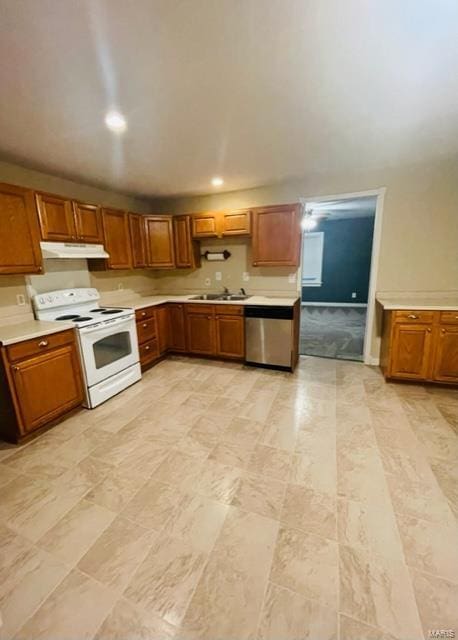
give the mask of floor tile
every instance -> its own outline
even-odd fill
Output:
[[[203,640],[228,639],[247,640],[254,637],[258,622],[279,525],[274,521],[255,514],[243,512],[231,506],[221,532],[197,586],[183,621],[183,637]]]
[[[15,636],[16,640],[33,640],[56,638],[78,638],[78,640],[90,640],[115,602],[115,594],[89,577],[74,569],[52,593],[33,616],[29,619]]]
[[[219,442],[210,452],[208,459],[226,465],[243,469],[248,468],[253,449],[249,446],[241,446],[236,443],[228,442]]]
[[[170,624],[180,625],[188,605],[206,562],[206,555],[196,550],[188,543],[166,535],[155,543],[136,572],[125,592],[125,597],[129,600],[148,610],[157,614]]]
[[[243,510],[252,512],[267,517],[279,520],[282,508],[285,492],[285,484],[276,480],[261,476],[249,473],[244,473],[241,477],[231,504]]]
[[[291,457],[289,453],[272,447],[268,447],[264,445],[258,444],[255,448],[250,459],[248,467],[249,471],[256,474],[265,476],[286,482],[288,481],[291,462]]]
[[[281,517],[282,522],[291,527],[301,529],[304,531],[335,540],[337,539],[336,526],[337,502],[336,497],[328,493],[323,493],[311,487],[289,484],[287,487]]]
[[[175,638],[178,630],[153,613],[143,610],[139,607],[137,607],[125,599],[120,599],[104,621],[95,635],[94,640],[170,640]]]
[[[122,516],[134,521],[146,528],[159,531],[163,528],[169,518],[180,509],[184,494],[179,492],[176,488],[170,485],[160,482],[153,478],[146,483],[134,496],[122,512]]]
[[[455,635],[458,628],[458,585],[456,582],[452,583],[438,577],[412,570],[411,573],[416,600],[425,638],[428,638],[430,630],[455,630]]]
[[[118,591],[123,590],[157,538],[157,533],[141,526],[118,515],[110,525],[95,541],[91,547],[78,563],[78,568],[98,581]]]
[[[208,460],[203,467],[199,477],[194,484],[193,489],[200,494],[226,504],[230,504],[236,493],[240,480],[242,474],[242,470],[235,467],[228,466],[212,460]]]
[[[294,529],[281,526],[272,565],[270,580],[277,585],[289,588],[298,593],[336,611],[338,603],[338,548],[336,542]]]
[[[317,603],[289,590],[270,583],[267,589],[257,637],[261,640],[313,640],[337,640],[337,616],[336,612],[326,608]]]
[[[395,636],[381,629],[353,619],[348,616],[341,614],[339,618],[340,636],[341,640],[401,640],[400,636]]]

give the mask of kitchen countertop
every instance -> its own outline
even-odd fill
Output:
[[[447,298],[431,297],[426,296],[422,297],[405,297],[399,298],[380,295],[376,295],[377,301],[382,305],[385,310],[424,310],[453,311],[458,310],[458,298],[454,297]]]
[[[31,321],[22,322],[18,324],[14,324],[0,325],[0,345],[7,346],[16,343],[63,331],[74,328],[74,324],[59,322],[53,322],[30,320]]]
[[[170,302],[174,302],[181,303],[190,302],[198,304],[235,305],[287,306],[289,307],[293,306],[299,297],[291,298],[256,296],[251,296],[245,300],[193,300],[194,296],[200,294],[191,294],[189,295],[181,295],[143,296],[130,299],[111,301],[108,299],[102,299],[101,304],[108,306],[112,306],[130,308],[137,310],[151,306],[154,306]]]

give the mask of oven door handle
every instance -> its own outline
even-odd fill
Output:
[[[83,328],[85,327],[79,329],[80,333],[86,335],[91,333],[100,332],[100,330],[117,328],[125,324],[131,324],[134,318],[133,313],[132,315],[125,317],[121,319],[111,320],[101,323],[91,327]]]

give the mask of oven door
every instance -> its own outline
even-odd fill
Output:
[[[131,366],[139,361],[139,355],[136,329],[135,316],[131,315],[120,319],[106,321],[97,325],[79,329],[80,344],[86,377],[87,386],[90,387]]]

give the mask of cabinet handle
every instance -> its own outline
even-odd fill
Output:
[[[13,366],[12,368],[14,372],[18,372],[20,370],[18,366]]]
[[[431,333],[431,328],[427,328],[427,332],[430,333]]]
[[[212,319],[212,316],[207,316],[207,319],[210,319],[208,320]]]
[[[38,347],[43,348],[49,345],[48,341],[45,340],[38,342]]]
[[[147,328],[147,323],[143,323],[142,327],[145,328]]]
[[[145,350],[148,351],[150,350],[150,346],[149,345],[145,347]]]
[[[146,315],[146,312],[142,312],[141,315],[143,317],[147,316]]]
[[[407,317],[410,319],[417,319],[420,317],[414,314],[409,314]]]
[[[446,331],[443,327],[441,330],[442,333],[445,333]]]

